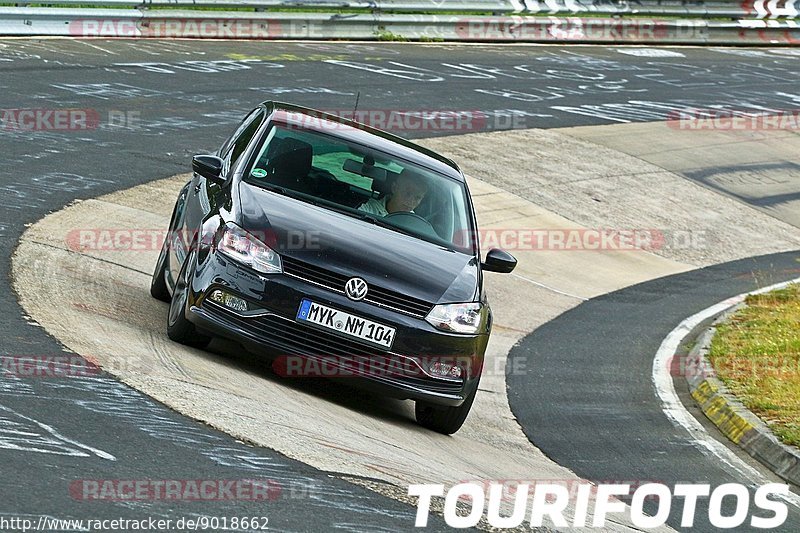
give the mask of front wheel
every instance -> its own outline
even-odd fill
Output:
[[[415,404],[415,416],[418,423],[424,427],[443,434],[449,435],[458,431],[461,427],[469,414],[477,392],[477,386],[459,407],[442,406],[419,400]]]
[[[206,347],[211,341],[210,337],[198,333],[194,325],[186,318],[185,314],[189,291],[189,282],[192,274],[195,254],[191,253],[187,257],[176,282],[171,301],[168,318],[167,333],[170,339],[176,342],[193,347],[202,348]]]

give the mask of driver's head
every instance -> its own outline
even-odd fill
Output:
[[[388,213],[413,211],[420,203],[428,190],[428,185],[425,177],[407,167],[400,174],[391,187],[391,195],[386,204]]]

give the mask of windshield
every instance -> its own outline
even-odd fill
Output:
[[[473,254],[472,235],[465,184],[410,162],[337,137],[293,126],[287,127],[273,124],[257,156],[244,175],[247,183],[283,192],[328,208],[465,253]]]

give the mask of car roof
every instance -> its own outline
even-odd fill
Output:
[[[400,137],[364,124],[311,108],[275,101],[266,101],[261,104],[273,117],[292,125],[334,136],[392,154],[439,172],[463,182],[464,178],[458,165],[451,160],[435,152]],[[331,128],[332,123],[337,125]]]

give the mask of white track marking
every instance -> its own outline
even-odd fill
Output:
[[[674,356],[682,340],[702,322],[744,301],[747,295],[767,292],[783,288],[792,283],[800,282],[800,277],[790,281],[776,284],[751,292],[732,297],[689,317],[682,322],[664,339],[655,356],[652,371],[652,380],[658,396],[662,403],[662,409],[666,415],[675,425],[684,429],[692,436],[695,445],[705,453],[713,455],[732,470],[754,483],[760,485],[772,482],[745,462],[726,446],[707,433],[699,421],[694,418],[683,405],[675,389],[669,369],[669,359]],[[781,497],[800,509],[800,496],[792,493]]]
[[[671,50],[648,48],[613,48],[617,53],[640,57],[664,58],[669,57],[687,57],[683,53]]]
[[[70,444],[93,454],[100,458],[114,461],[117,459],[112,455],[103,451],[81,443],[66,437],[57,432],[53,427],[21,414],[6,406],[0,404],[0,411],[4,411],[20,419],[24,420],[37,426],[46,432],[58,442]],[[73,453],[56,452],[35,448],[36,440],[40,435],[30,432],[15,431],[13,432],[21,438],[28,438],[33,439],[34,447],[29,448],[27,447],[9,446],[10,449],[25,450],[46,453],[54,453],[62,455],[77,455]]]
[[[112,51],[90,43],[84,40],[79,40],[75,41],[90,47],[101,51],[109,55],[118,55],[117,53]]]

